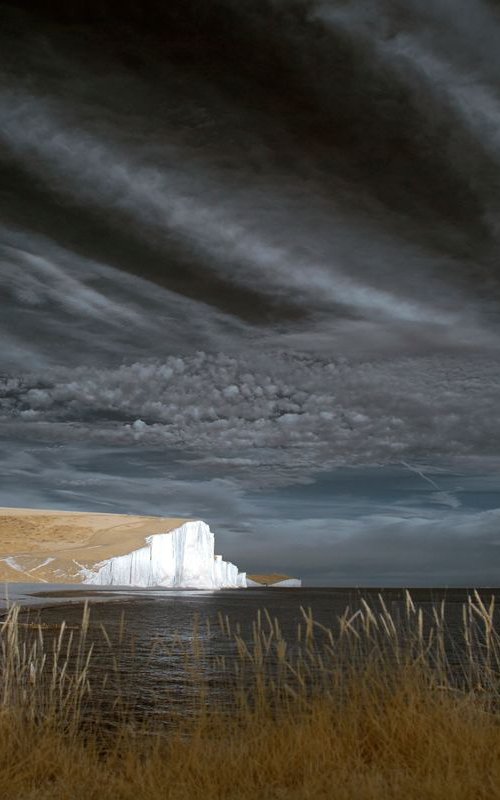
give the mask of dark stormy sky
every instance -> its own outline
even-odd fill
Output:
[[[500,564],[500,4],[486,0],[153,0],[91,3],[51,0],[39,12],[23,1],[0,5],[0,504],[196,516],[212,524],[220,550],[244,569],[290,571],[312,584],[499,584]]]

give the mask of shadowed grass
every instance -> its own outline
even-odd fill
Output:
[[[172,725],[137,718],[125,702],[119,726],[107,729],[94,705],[92,723],[84,722],[85,705],[93,696],[91,644],[87,644],[89,615],[85,608],[78,638],[66,631],[53,639],[51,655],[40,631],[28,642],[20,635],[18,612],[12,608],[1,630],[0,798],[26,800],[132,799],[199,800],[262,798],[328,798],[356,800],[446,798],[489,800],[500,798],[499,650],[492,603],[486,606],[477,594],[465,605],[462,656],[451,663],[445,639],[444,607],[425,620],[408,595],[403,619],[393,619],[384,606],[345,613],[332,631],[317,624],[308,610],[293,642],[284,641],[277,622],[262,613],[255,622],[252,641],[245,641],[225,617],[219,621],[224,634],[234,642],[234,659],[217,665],[226,685],[225,703],[218,709],[210,702],[203,674],[207,662],[201,641],[156,643],[164,649],[184,647],[188,675],[199,690],[191,713]]]

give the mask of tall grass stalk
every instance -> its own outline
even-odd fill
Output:
[[[122,618],[116,642],[102,626],[96,626],[110,655],[111,670],[103,674],[96,651],[89,607],[85,606],[77,629],[63,623],[55,631],[24,621],[18,607],[11,607],[0,625],[0,798],[38,800],[66,798],[200,800],[262,798],[371,798],[457,798],[500,799],[500,637],[495,628],[495,599],[485,602],[476,591],[462,607],[462,630],[451,639],[443,603],[425,615],[408,592],[398,611],[388,609],[382,596],[374,606],[362,599],[358,609],[348,609],[328,627],[315,620],[310,608],[303,608],[295,639],[285,639],[278,621],[265,610],[258,613],[249,636],[244,636],[240,626],[221,614],[218,633],[196,619],[192,637],[174,636],[153,641],[150,664],[183,664],[183,696],[189,698],[189,709],[172,694],[157,695],[156,707],[146,714],[136,697],[128,697],[123,675],[122,652],[126,645],[126,624]],[[223,636],[231,655],[210,655],[211,636]],[[114,701],[100,712],[98,703],[111,685]]]

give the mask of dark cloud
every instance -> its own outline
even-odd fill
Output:
[[[467,36],[450,9],[430,14],[418,6],[354,4],[281,2],[260,4],[220,2],[201,13],[198,4],[174,4],[175,13],[150,3],[148,31],[140,23],[134,39],[113,15],[114,36],[105,17],[75,11],[80,33],[54,22],[37,33],[26,19],[10,36],[0,100],[1,132],[10,171],[4,184],[5,214],[12,223],[35,227],[94,258],[151,277],[177,293],[203,300],[256,322],[307,318],[317,312],[439,324],[453,324],[465,304],[464,289],[498,294],[495,273],[498,152],[495,137],[498,102],[493,81],[497,69],[495,55],[469,36],[469,51],[453,48]],[[147,69],[124,64],[120,47],[146,53]],[[495,18],[480,5],[474,19],[481,30],[495,30]],[[156,16],[161,26],[151,45]]]
[[[500,438],[496,410],[500,402],[500,384],[496,368],[486,360],[466,364],[465,359],[402,359],[390,361],[354,363],[288,355],[233,356],[200,352],[193,356],[123,365],[113,370],[89,367],[60,368],[52,377],[39,373],[0,382],[3,414],[0,421],[6,430],[17,429],[20,435],[74,441],[83,437],[102,444],[163,446],[169,448],[183,448],[203,459],[203,463],[226,473],[234,469],[250,484],[287,481],[292,473],[301,475],[338,465],[390,463],[397,460],[495,455]]]

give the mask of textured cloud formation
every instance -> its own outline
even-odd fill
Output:
[[[95,281],[96,268],[126,270],[155,280],[181,301],[189,298],[265,327],[299,337],[313,350],[326,341],[339,350],[386,348],[405,350],[498,346],[498,279],[492,266],[498,250],[499,153],[496,143],[498,61],[492,39],[498,23],[492,9],[478,2],[470,5],[468,29],[445,2],[430,10],[417,3],[365,3],[310,2],[238,3],[222,0],[202,10],[188,2],[168,9],[151,1],[133,36],[125,29],[110,30],[104,13],[98,25],[107,47],[87,49],[93,41],[93,17],[83,15],[79,36],[55,19],[46,23],[12,15],[5,39],[5,68],[0,77],[0,133],[8,166],[2,199],[6,242],[22,230],[24,256],[7,251],[3,269],[17,305],[34,304],[38,289],[19,276],[19,263],[39,281],[57,282],[76,313],[112,309],[120,303],[120,277],[109,275],[106,297],[85,285]],[[57,249],[66,262],[56,267],[43,251]],[[178,55],[192,35],[196,45],[185,59]],[[211,43],[214,34],[225,44],[215,53]],[[143,308],[143,314],[154,322],[155,310]],[[260,60],[245,58],[257,49]]]
[[[233,468],[259,483],[273,467],[278,478],[283,467],[308,471],[348,464],[372,464],[432,457],[436,459],[495,454],[500,434],[495,410],[500,403],[500,381],[494,365],[476,360],[465,371],[463,360],[405,359],[382,363],[332,362],[306,356],[266,355],[245,358],[201,353],[188,357],[171,357],[162,362],[139,362],[112,370],[86,367],[58,371],[51,380],[35,374],[19,379],[9,378],[2,383],[3,424],[32,436],[41,435],[63,440],[86,436],[103,443],[154,445],[185,449],[203,456],[206,464],[217,464],[223,473]]]
[[[265,179],[256,188],[248,184],[244,195],[235,187],[228,186],[223,172],[198,162],[195,173],[189,163],[189,152],[171,147],[169,162],[160,169],[146,166],[130,144],[125,150],[116,138],[91,136],[83,129],[74,130],[35,97],[10,92],[0,98],[1,135],[14,157],[30,164],[34,172],[55,185],[58,192],[116,215],[118,225],[129,224],[149,242],[153,237],[162,248],[173,234],[215,275],[245,289],[257,283],[261,295],[277,296],[312,310],[342,308],[387,321],[433,325],[439,328],[459,323],[477,326],[473,312],[460,309],[460,293],[456,293],[455,310],[449,307],[450,296],[437,307],[427,304],[432,284],[439,295],[444,296],[444,286],[436,277],[426,276],[431,283],[412,285],[413,298],[388,283],[384,265],[404,260],[407,269],[426,270],[425,251],[400,240],[390,241],[361,216],[355,219],[332,204],[325,219],[326,207],[318,202],[314,217],[282,190]],[[262,213],[264,206],[281,211],[267,218]],[[368,263],[377,281],[371,281],[366,269]],[[243,181],[249,177],[239,168]],[[187,163],[183,170],[177,165]]]
[[[41,361],[47,366],[81,363],[109,363],[132,355],[181,353],[199,348],[208,342],[217,347],[227,347],[229,338],[240,339],[246,327],[236,318],[221,314],[200,301],[192,301],[133,275],[124,274],[108,265],[82,257],[45,238],[0,227],[0,290],[2,294],[2,314],[0,318],[0,332],[4,345],[0,357],[0,368],[13,373],[39,367]]]
[[[80,40],[49,26],[42,39],[19,29],[6,49],[7,70],[0,85],[0,133],[12,171],[5,189],[5,213],[14,223],[34,226],[93,253],[96,260],[148,275],[183,295],[203,297],[224,310],[267,320],[294,313],[335,318],[355,316],[381,322],[397,336],[398,325],[433,326],[438,341],[447,339],[447,326],[460,326],[464,339],[484,344],[483,291],[476,279],[479,274],[498,298],[498,286],[490,266],[497,245],[495,219],[498,203],[498,156],[494,136],[497,100],[492,81],[497,69],[496,57],[475,40],[457,56],[455,46],[467,36],[450,8],[430,13],[416,3],[407,7],[380,2],[377,10],[362,1],[346,5],[335,3],[264,3],[265,15],[249,3],[220,2],[201,14],[189,3],[173,12],[152,8],[166,26],[167,48],[150,47],[147,57],[141,36],[115,41],[92,62],[84,52],[86,28]],[[210,52],[214,68],[207,73],[203,52],[224,15],[225,56],[234,69],[232,86],[220,75],[216,53]],[[188,36],[196,12],[198,50],[191,53],[190,70],[176,55],[180,36]],[[249,43],[261,48],[262,69],[270,67],[267,91],[262,85],[258,64],[244,60]],[[116,55],[118,46],[147,60],[141,69],[126,68]],[[478,3],[475,24],[479,30],[495,30],[495,17]],[[31,213],[18,205],[19,189],[30,198]],[[235,89],[253,98],[251,106],[238,100]],[[239,46],[242,61],[234,61]]]

